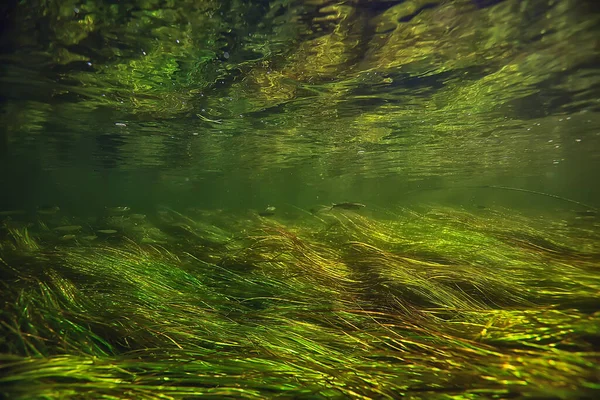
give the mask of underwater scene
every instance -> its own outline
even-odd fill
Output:
[[[423,399],[446,400],[505,399],[600,399],[600,1],[586,0],[4,0],[0,6],[0,399],[143,399]]]

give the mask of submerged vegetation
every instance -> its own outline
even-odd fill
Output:
[[[600,391],[600,232],[597,175],[599,169],[600,14],[594,1],[564,0],[267,0],[8,0],[0,6],[0,398],[15,399],[284,399],[595,399]]]
[[[124,398],[140,399],[213,397],[222,398],[442,398],[591,398],[598,389],[599,369],[600,312],[598,308],[600,244],[596,219],[575,225],[576,215],[555,225],[506,210],[486,210],[478,214],[439,207],[420,212],[406,209],[376,213],[343,209],[266,218],[254,213],[237,215],[199,210],[176,211],[166,208],[146,216],[129,212],[82,221],[62,215],[5,215],[0,244],[2,291],[0,392],[11,399]],[[72,240],[62,240],[63,232],[74,232]],[[100,230],[115,232],[101,237]]]

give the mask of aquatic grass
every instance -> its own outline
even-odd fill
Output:
[[[341,244],[347,242],[344,226],[357,226],[362,238],[355,242],[354,249],[370,249],[377,254],[387,273],[403,270],[384,266],[393,264],[387,254],[407,265],[412,263],[414,271],[428,271],[428,280],[433,274],[454,284],[462,280],[469,288],[470,297],[476,291],[483,295],[481,288],[486,286],[487,303],[494,298],[501,304],[509,303],[566,301],[570,297],[582,300],[586,293],[595,296],[598,282],[597,254],[593,252],[582,252],[573,248],[586,247],[593,250],[593,244],[600,241],[598,235],[574,239],[564,233],[565,226],[559,226],[560,230],[548,229],[541,231],[533,227],[541,221],[531,219],[528,225],[522,216],[515,216],[515,224],[510,226],[511,216],[506,214],[479,217],[459,211],[454,214],[449,210],[438,210],[420,216],[412,212],[407,217],[390,221],[384,220],[374,221],[354,213],[345,213],[337,217],[344,219],[344,224],[328,230],[329,237],[336,233]],[[532,242],[551,241],[561,243],[556,255],[542,250]],[[513,240],[519,237],[531,237],[530,241]],[[380,232],[369,239],[369,232],[373,230]],[[495,295],[487,296],[490,290],[500,292]],[[376,261],[372,269],[378,269]]]
[[[16,288],[14,283],[10,284],[4,283],[2,296],[6,303],[6,307],[2,311],[1,331],[3,339],[2,348],[4,353],[13,354],[23,354],[31,356],[44,356],[64,352],[73,354],[102,355],[112,354],[111,345],[99,335],[95,333],[93,327],[104,327],[109,325],[106,321],[96,317],[90,313],[91,309],[75,302],[73,296],[79,297],[73,284],[57,276],[51,270],[46,281],[31,279],[26,287]]]
[[[5,223],[4,228],[8,233],[12,239],[12,246],[17,250],[23,252],[34,252],[40,249],[40,247],[36,239],[30,233],[27,226],[20,226],[13,224],[9,223]]]
[[[164,244],[144,244],[140,235],[130,235],[126,225],[116,241],[56,246],[54,241],[40,242],[39,251],[18,253],[11,247],[3,247],[0,271],[6,278],[1,296],[7,305],[1,312],[0,392],[11,398],[188,398],[192,397],[239,398],[291,397],[296,398],[470,398],[519,396],[568,398],[592,393],[597,377],[599,315],[593,304],[600,278],[594,274],[593,253],[570,243],[564,225],[559,234],[532,228],[539,222],[518,216],[519,225],[498,224],[494,215],[476,216],[446,209],[423,214],[401,210],[407,218],[379,219],[347,211],[284,223],[265,219],[224,217],[220,228],[217,215],[202,223],[177,212],[162,215],[158,226],[146,221],[143,230],[172,223],[180,227],[163,231]],[[545,251],[507,239],[505,232],[520,232],[534,245],[548,237],[568,250]],[[224,240],[214,240],[214,231]]]
[[[400,338],[393,334],[370,336],[372,343],[360,353],[354,349],[351,355],[336,352],[307,338],[312,329],[299,334],[275,327],[257,338],[255,350],[244,357],[240,355],[233,357],[217,352],[211,354],[173,349],[164,351],[149,349],[120,356],[91,360],[83,358],[71,358],[71,363],[67,363],[64,356],[35,360],[29,364],[32,371],[24,373],[14,366],[4,384],[14,384],[17,394],[19,380],[38,382],[40,387],[30,387],[26,393],[30,395],[38,389],[54,392],[51,398],[61,396],[60,389],[83,390],[99,395],[106,390],[117,398],[121,398],[114,388],[143,397],[146,391],[155,395],[183,397],[192,393],[210,395],[216,387],[233,396],[240,387],[257,395],[292,393],[300,396],[307,386],[311,388],[307,394],[314,395],[322,391],[329,391],[334,398],[383,396],[393,398],[401,393],[419,395],[449,392],[490,391],[536,394],[548,387],[567,386],[567,394],[574,381],[556,382],[555,374],[568,378],[582,379],[590,369],[592,361],[556,352],[551,356],[531,351],[506,355],[488,350],[484,351],[475,343],[446,342],[445,347],[439,344],[416,345],[414,340],[404,340],[404,348],[399,347]],[[49,370],[42,365],[54,360],[58,364]],[[318,327],[319,338],[323,329]],[[412,350],[406,344],[414,346]]]
[[[309,237],[298,236],[296,232],[281,226],[271,226],[263,227],[264,234],[250,237],[255,241],[245,251],[251,255],[261,255],[262,259],[254,261],[255,263],[267,265],[275,272],[276,269],[287,270],[293,273],[300,273],[303,278],[317,280],[325,285],[334,287],[344,283],[354,283],[349,277],[350,272],[345,264],[339,261],[340,257],[339,250],[315,242]],[[297,271],[290,270],[294,267]]]

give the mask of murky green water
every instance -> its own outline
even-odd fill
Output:
[[[359,201],[380,206],[436,201],[469,207],[499,202],[515,206],[537,203],[554,206],[573,206],[522,193],[472,188],[491,184],[551,193],[598,207],[600,193],[594,181],[600,162],[600,119],[598,115],[598,19],[593,2],[564,1],[348,2],[179,2],[70,2],[9,4],[2,39],[2,204],[4,208],[57,204],[79,210],[111,205],[150,206],[154,203],[226,208],[260,207],[271,204],[306,207],[338,201]]]

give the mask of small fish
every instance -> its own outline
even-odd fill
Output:
[[[91,241],[97,239],[97,236],[95,235],[89,235],[81,237],[81,239],[88,241]]]
[[[261,216],[271,216],[275,215],[276,207],[272,206],[267,206],[266,209],[258,213]]]
[[[57,213],[61,209],[57,206],[52,206],[50,207],[41,207],[37,209],[37,213],[43,215],[52,215]]]
[[[576,211],[575,214],[582,217],[596,217],[598,214],[598,212],[594,210],[587,210],[583,211]]]
[[[60,232],[76,232],[82,229],[82,226],[76,225],[71,225],[69,226],[62,226],[54,228],[55,231]]]
[[[21,210],[9,210],[7,211],[0,211],[0,216],[9,216],[25,214],[25,211]]]
[[[108,235],[117,233],[117,231],[112,229],[104,229],[102,230],[98,230],[97,232],[99,233],[106,234]]]
[[[112,213],[124,213],[129,211],[130,209],[130,207],[124,206],[118,206],[114,207],[106,207],[107,211],[111,212]]]
[[[361,203],[351,202],[343,202],[341,203],[335,203],[329,208],[330,210],[335,209],[355,210],[360,209],[365,207],[367,206]]]
[[[60,240],[64,241],[68,241],[76,239],[76,235],[71,234],[67,234],[60,237]]]

